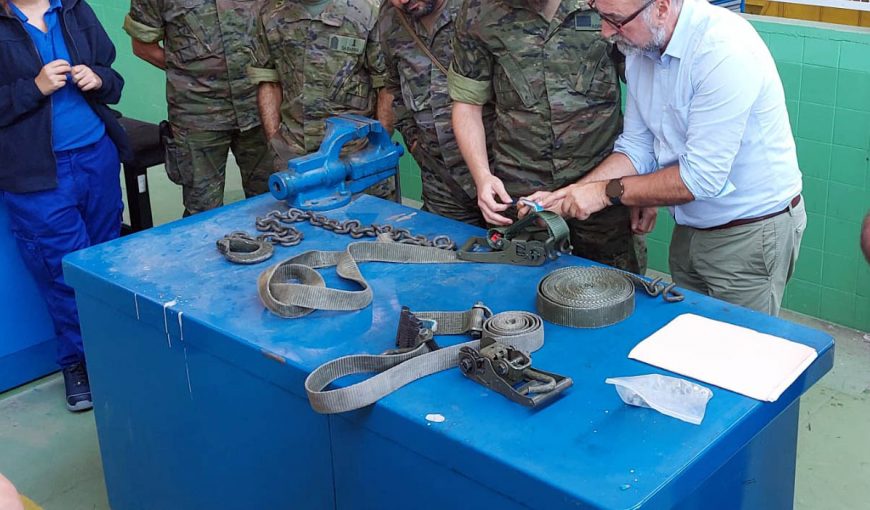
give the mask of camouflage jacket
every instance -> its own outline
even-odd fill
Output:
[[[253,56],[251,51],[256,13],[263,0],[131,0],[130,11],[124,22],[124,29],[132,37],[145,43],[162,42],[165,50],[167,82],[166,92],[170,121],[185,128],[214,130],[249,129],[260,124],[256,101],[256,87],[247,76],[247,67],[251,64]]]
[[[523,194],[539,189],[555,189],[576,180],[594,167],[611,152],[614,140],[621,130],[620,91],[613,47],[599,36],[600,19],[588,6],[586,0],[564,0],[549,23],[524,0],[467,0],[459,13],[454,44],[454,56],[449,74],[449,92],[454,100],[472,104],[484,104],[492,99],[496,106],[493,147],[493,173],[502,179],[511,195]]]
[[[304,154],[317,150],[325,132],[325,118],[342,113],[353,113],[371,117],[375,114],[377,90],[384,86],[385,67],[376,26],[378,11],[377,0],[333,0],[320,15],[313,17],[300,2],[292,0],[272,0],[263,7],[258,21],[254,63],[248,72],[254,82],[279,82],[282,90],[281,119],[281,135],[291,154]]]
[[[448,93],[447,78],[418,46],[399,20],[397,9],[387,2],[382,8],[379,23],[381,38],[387,69],[386,87],[394,97],[393,107],[396,115],[396,127],[403,135],[409,147],[417,145],[413,154],[424,171],[439,167],[449,174],[472,197],[476,196],[474,182],[459,150],[453,131],[451,119],[452,103]],[[454,21],[462,5],[462,0],[446,0],[446,4],[435,22],[431,33],[411,16],[405,16],[418,35],[443,66],[449,66],[453,58],[452,44],[455,26]],[[484,127],[489,132],[494,119],[494,112],[492,104],[484,106]]]

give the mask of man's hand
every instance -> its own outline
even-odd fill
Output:
[[[553,192],[549,199],[552,201],[561,200],[561,214],[564,216],[585,220],[593,214],[604,209],[611,204],[605,192],[607,181],[594,181],[592,182],[578,183],[570,185]],[[546,204],[543,205],[548,208]]]
[[[500,225],[508,225],[512,223],[511,219],[501,215],[499,213],[511,207],[512,201],[501,180],[497,177],[493,175],[489,175],[476,182],[478,202],[480,208],[486,221],[491,224]]]
[[[77,65],[72,67],[72,78],[74,83],[78,86],[81,91],[85,92],[100,89],[102,85],[102,80],[94,71],[87,66],[83,65]]]
[[[41,69],[35,80],[37,87],[44,96],[49,96],[67,84],[67,74],[73,70],[67,61],[59,59],[48,63]]]
[[[641,235],[649,233],[654,229],[658,211],[658,207],[631,207],[630,210],[632,231],[634,234]]]
[[[544,208],[543,209],[551,211],[562,216],[562,207],[563,201],[560,199],[554,198],[554,192],[546,191],[538,191],[524,198],[540,205]],[[529,206],[523,204],[519,206],[518,213],[518,217],[524,217],[530,210]]]

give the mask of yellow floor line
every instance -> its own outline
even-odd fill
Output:
[[[22,503],[23,501],[24,510],[42,510],[42,508],[30,499],[27,497],[23,495],[21,495]]]

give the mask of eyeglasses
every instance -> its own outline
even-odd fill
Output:
[[[636,11],[626,17],[621,21],[617,21],[610,17],[602,13],[596,9],[594,0],[589,0],[588,5],[593,10],[599,15],[601,19],[605,21],[612,26],[615,30],[620,31],[626,25],[632,21],[644,11],[648,7],[656,1],[654,0],[649,0]]]

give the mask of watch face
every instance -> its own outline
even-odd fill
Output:
[[[611,198],[617,199],[621,197],[623,193],[623,185],[619,179],[612,179],[607,183],[605,190],[606,195]]]

